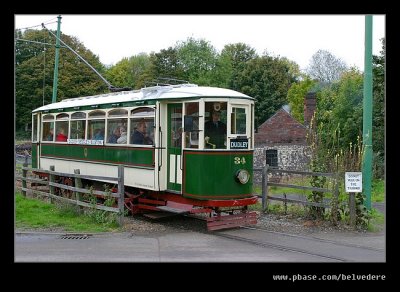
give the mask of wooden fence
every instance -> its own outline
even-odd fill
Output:
[[[339,187],[337,174],[333,173],[312,172],[289,170],[271,168],[267,165],[263,168],[254,168],[253,171],[262,171],[262,208],[263,212],[267,211],[268,205],[268,200],[272,200],[283,201],[285,205],[289,202],[290,203],[296,203],[310,206],[327,208],[331,208],[333,206],[331,204],[322,202],[320,203],[316,202],[312,202],[305,200],[300,200],[291,198],[287,198],[286,194],[284,192],[282,197],[273,196],[268,194],[268,187],[270,186],[283,187],[304,190],[315,191],[326,193],[331,193],[334,200],[338,203]],[[332,188],[323,188],[282,183],[280,182],[268,181],[268,173],[277,173],[298,174],[304,176],[313,176],[332,177],[334,182]],[[355,207],[354,210],[350,210],[350,220],[352,223],[352,219],[355,215]],[[293,194],[296,195],[301,196],[301,194]]]
[[[74,174],[57,172],[55,171],[54,166],[50,166],[50,170],[44,170],[40,169],[40,173],[48,174],[50,179],[46,180],[35,177],[28,176],[28,172],[37,171],[39,169],[29,168],[28,163],[25,161],[22,168],[22,175],[17,175],[16,178],[22,180],[22,185],[21,189],[24,197],[27,192],[33,192],[42,196],[48,197],[52,203],[53,199],[66,202],[77,205],[82,207],[93,208],[106,211],[119,213],[117,221],[119,225],[122,225],[124,213],[124,169],[122,165],[118,166],[118,177],[92,176],[80,174],[80,169],[74,169]],[[108,181],[115,181],[118,185],[118,192],[107,192],[82,188],[82,184],[81,179],[99,180]],[[113,197],[118,199],[118,207],[111,207],[98,204],[94,204],[82,201],[82,194],[99,195],[103,197]],[[55,176],[74,178],[75,183],[75,187],[55,182]],[[58,188],[71,191],[73,192],[75,199],[72,199],[56,195],[55,188]],[[40,191],[32,188],[32,183],[47,186],[49,186],[49,191],[47,192]],[[31,182],[30,188],[28,188],[27,182]]]

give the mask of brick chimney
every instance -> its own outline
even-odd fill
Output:
[[[316,92],[308,92],[305,97],[304,102],[304,125],[308,127],[310,125],[311,121],[312,118],[315,111],[316,105]]]

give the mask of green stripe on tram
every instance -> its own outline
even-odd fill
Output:
[[[105,163],[120,163],[130,165],[149,167],[154,167],[154,148],[137,148],[127,147],[97,146],[62,144],[57,144],[42,144],[41,156],[58,158],[82,160],[87,161]]]

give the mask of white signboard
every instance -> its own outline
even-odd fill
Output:
[[[345,186],[346,192],[362,192],[362,172],[345,172]]]

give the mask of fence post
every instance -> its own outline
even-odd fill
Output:
[[[262,211],[265,212],[268,206],[267,204],[268,188],[267,184],[268,178],[267,172],[268,170],[268,164],[265,165],[262,171]]]
[[[339,172],[337,172],[334,178],[335,180],[335,187],[333,195],[333,203],[331,207],[331,213],[333,220],[333,221],[336,226],[338,220],[338,216],[337,216],[339,205]]]
[[[80,177],[75,177],[75,187],[80,188],[82,188],[82,181]],[[74,193],[76,201],[81,201],[81,194],[77,191],[74,192]],[[74,169],[74,174],[80,174],[80,169]],[[79,205],[77,205],[80,212],[82,211],[83,207]]]
[[[50,166],[50,171],[51,171],[49,174],[49,180],[52,184],[53,183],[55,182],[55,178],[54,174],[51,173],[55,171],[55,166],[51,165],[53,166]],[[51,195],[55,195],[55,187],[51,185],[50,186],[50,193]],[[53,199],[54,198],[50,197],[50,202],[53,203]]]
[[[26,180],[27,176],[27,170],[23,169],[22,172],[22,178],[23,176],[22,183],[22,187],[23,189],[25,188],[26,190],[27,186]],[[26,158],[24,164],[23,162],[23,167],[28,167],[27,159]],[[22,194],[25,198],[27,193],[25,190],[23,190],[22,190]]]
[[[352,192],[350,193],[349,194],[349,200],[350,218],[350,225],[353,227],[357,226],[356,225],[356,209],[355,194],[356,193]]]
[[[119,225],[122,226],[123,223],[124,209],[124,167],[123,165],[119,165],[118,168],[118,191],[119,195],[118,202],[119,215],[118,220]]]

